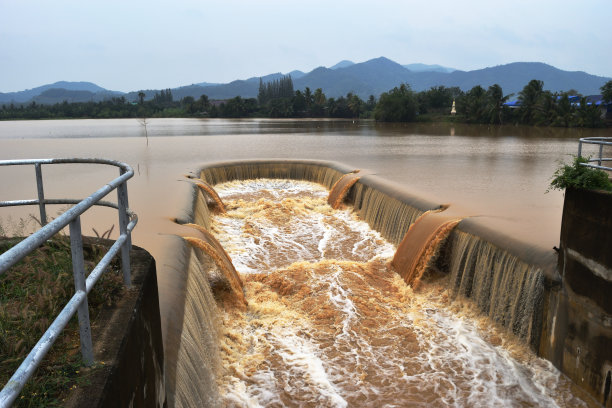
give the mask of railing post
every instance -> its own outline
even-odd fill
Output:
[[[579,140],[578,151],[578,155],[576,155],[580,158],[581,157],[582,147],[582,140]]]
[[[603,147],[603,144],[600,144],[599,147],[599,156],[598,165],[601,166],[602,164]]]
[[[80,216],[78,216],[69,224],[73,270],[75,288],[75,292],[85,292],[85,296],[78,309],[78,315],[81,349],[84,365],[89,366],[94,365],[93,352],[90,323],[86,290],[86,285],[82,238]]]
[[[46,226],[47,222],[44,193],[41,163],[36,163],[35,166],[37,186],[38,198],[40,214],[40,221],[42,226]]]
[[[128,207],[127,181],[125,181],[117,187],[118,200],[120,232],[121,235],[126,234],[127,238],[121,249],[122,268],[124,283],[128,289],[131,285],[131,277],[130,260],[129,256],[131,248],[131,237],[128,232],[127,227],[129,220],[127,212]],[[125,173],[125,169],[120,169],[120,176]]]

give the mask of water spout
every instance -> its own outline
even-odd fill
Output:
[[[360,179],[359,170],[355,170],[342,176],[332,187],[328,197],[328,204],[334,209],[338,209],[340,205],[343,201],[351,187]]]
[[[218,210],[222,213],[226,212],[224,204],[219,196],[212,186],[205,181],[201,179],[196,179],[194,182],[198,187],[209,195],[213,199],[216,204]]]
[[[411,225],[403,239],[399,245],[392,261],[392,265],[408,285],[414,286],[418,284],[429,263],[434,259],[442,242],[446,239],[452,230],[463,218],[463,217],[452,211],[447,211],[448,205],[439,210],[428,211],[423,214]]]
[[[247,301],[244,295],[243,283],[234,266],[229,256],[215,237],[210,232],[200,225],[194,224],[184,224],[195,229],[202,233],[203,238],[183,237],[184,240],[194,247],[200,249],[210,256],[223,274],[223,279],[216,279],[210,284],[216,296],[222,296],[221,293],[228,290],[232,292],[240,305],[247,306]]]

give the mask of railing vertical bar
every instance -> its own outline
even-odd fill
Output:
[[[131,287],[131,268],[129,255],[131,248],[131,237],[127,229],[129,218],[127,213],[128,205],[127,185],[127,181],[125,181],[117,187],[120,234],[123,235],[127,235],[127,239],[121,249],[122,268],[124,283],[127,287]],[[120,175],[122,175],[126,172],[122,169],[120,169]]]
[[[579,140],[578,147],[578,155],[576,156],[581,157],[582,155],[581,156],[582,150],[582,140]]]
[[[45,226],[47,223],[47,218],[46,213],[44,191],[43,184],[42,171],[42,167],[41,163],[36,163],[35,166],[36,177],[37,185],[38,199],[40,214],[40,221],[42,226]]]
[[[598,165],[601,166],[602,164],[603,145],[604,144],[600,144],[599,147],[599,156]]]
[[[86,289],[85,268],[83,250],[83,242],[82,238],[80,216],[71,221],[69,226],[70,232],[71,250],[73,267],[73,271],[75,287],[75,292],[84,292],[84,297],[78,309],[78,316],[82,357],[84,365],[90,366],[94,363],[90,321],[88,309],[88,305]]]

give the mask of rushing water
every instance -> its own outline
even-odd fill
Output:
[[[224,366],[220,381],[223,406],[237,407],[282,406],[310,407],[447,406],[587,406],[572,394],[571,383],[549,363],[534,356],[526,347],[496,328],[459,300],[452,301],[444,282],[429,283],[415,292],[388,265],[395,249],[348,209],[334,210],[326,203],[327,191],[314,183],[273,180],[255,180],[225,183],[215,187],[226,205],[227,212],[213,217],[212,228],[242,274],[249,304],[247,308],[226,306],[221,312],[223,323],[221,353]]]
[[[569,160],[568,155],[576,151],[578,138],[588,136],[610,136],[610,130],[579,130],[453,125],[382,125],[371,122],[316,120],[239,120],[149,119],[147,129],[150,140],[146,142],[144,129],[136,119],[120,120],[77,120],[0,122],[0,159],[62,157],[105,157],[127,162],[135,169],[136,175],[129,183],[130,205],[139,216],[139,224],[134,232],[134,242],[150,251],[157,258],[162,320],[173,319],[167,294],[174,285],[167,261],[176,255],[166,250],[171,247],[168,236],[182,229],[171,221],[190,205],[191,182],[184,177],[206,163],[229,160],[270,158],[322,159],[342,162],[352,167],[390,180],[417,196],[463,208],[470,215],[479,215],[478,222],[532,245],[547,248],[558,244],[563,194],[556,192],[544,194],[558,160]],[[46,198],[86,196],[117,175],[116,170],[95,166],[43,166]],[[0,200],[27,199],[36,197],[34,168],[0,168]],[[348,247],[319,246],[320,242],[295,249],[314,258],[306,260],[323,265],[312,273],[333,276],[339,265],[325,265],[323,258],[334,259],[337,252],[347,253]],[[94,234],[92,228],[101,233],[118,222],[112,210],[100,209],[83,218],[84,232]],[[421,303],[408,302],[405,309],[417,305],[418,310],[406,309],[408,320],[423,317],[424,309],[439,310],[438,303],[444,301],[445,293],[432,290]],[[9,232],[20,232],[19,219],[36,209],[0,209],[0,226]],[[312,230],[322,234],[323,242],[336,242],[332,230],[349,221],[321,216],[321,224],[312,224]],[[379,270],[384,282],[370,282],[375,287],[390,288],[402,292],[390,275],[385,275],[386,264],[352,258],[351,262],[366,262],[365,271]],[[272,254],[275,243],[260,248],[259,259],[265,259],[265,250]],[[353,276],[350,269],[335,276],[338,283]],[[280,269],[291,268],[287,252],[280,251],[276,256],[287,259]],[[430,322],[434,327],[446,327],[435,312]],[[314,280],[294,283],[305,289],[315,284]],[[478,321],[458,319],[469,326],[476,326]],[[326,390],[334,402],[333,387]],[[328,281],[327,288],[331,290],[336,281]],[[325,228],[325,222],[331,222],[334,228]],[[245,282],[251,288],[258,282]],[[360,306],[355,301],[353,306],[357,311]],[[276,238],[287,240],[281,233]],[[490,378],[483,374],[490,387]],[[317,371],[316,365],[307,369]],[[377,253],[388,253],[378,248]]]

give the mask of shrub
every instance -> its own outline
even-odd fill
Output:
[[[590,159],[582,157],[574,157],[573,165],[562,164],[554,173],[549,189],[557,189],[562,190],[571,187],[581,189],[612,191],[612,184],[606,172],[602,170],[584,166],[581,163],[588,163]]]

